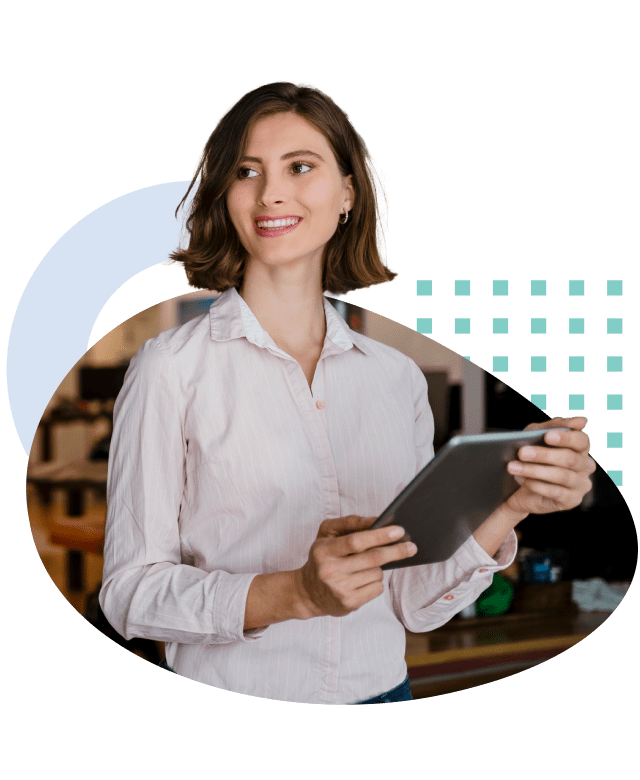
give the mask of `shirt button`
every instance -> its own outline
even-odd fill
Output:
[[[324,407],[324,403],[321,401],[317,401],[316,403],[316,407],[319,409],[323,409]]]
[[[479,573],[484,573],[488,570],[485,568],[481,568],[480,570],[479,568]]]
[[[444,598],[446,600],[450,600],[454,598],[455,597],[451,594],[447,594],[449,595],[445,595]]]

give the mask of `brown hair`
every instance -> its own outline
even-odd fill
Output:
[[[322,290],[337,294],[392,280],[396,275],[383,264],[379,254],[376,237],[378,210],[372,172],[365,143],[352,126],[346,114],[325,94],[314,88],[283,82],[262,86],[248,93],[237,102],[220,121],[208,140],[195,174],[185,195],[176,210],[176,216],[197,183],[190,211],[185,224],[189,237],[188,247],[171,253],[170,259],[183,263],[190,286],[220,291],[242,285],[247,254],[230,219],[226,203],[226,193],[236,176],[251,127],[257,119],[274,113],[292,112],[306,119],[325,135],[334,153],[342,176],[352,174],[356,198],[347,223],[339,226],[325,248]]]

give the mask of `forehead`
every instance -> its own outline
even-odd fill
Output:
[[[308,121],[299,115],[292,113],[279,113],[258,119],[251,128],[249,133],[245,152],[246,156],[259,157],[263,159],[276,158],[291,151],[302,149],[307,149],[322,155],[327,162],[335,159],[329,143],[324,134]]]

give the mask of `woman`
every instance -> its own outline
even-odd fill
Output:
[[[190,678],[230,690],[276,699],[322,703],[379,703],[410,698],[404,654],[405,630],[426,631],[442,625],[488,587],[493,573],[510,565],[516,553],[514,526],[530,512],[549,512],[577,505],[591,485],[588,476],[593,470],[584,418],[556,421],[540,427],[567,425],[573,431],[546,435],[551,448],[526,448],[509,468],[522,485],[447,562],[382,572],[381,564],[416,554],[414,545],[394,542],[404,534],[400,527],[367,530],[374,519],[432,457],[433,424],[424,377],[415,364],[400,353],[350,330],[323,296],[323,291],[341,293],[394,278],[379,258],[376,243],[376,206],[365,146],[342,111],[318,90],[280,83],[262,87],[244,96],[221,121],[208,142],[190,189],[196,188],[188,223],[189,245],[172,256],[184,263],[191,285],[222,291],[208,314],[145,343],[132,362],[116,407],[109,477],[104,572],[100,601],[108,620],[123,635],[165,641],[168,668]]]

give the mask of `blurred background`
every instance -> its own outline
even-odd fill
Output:
[[[479,685],[522,671],[571,647],[604,622],[623,597],[634,574],[637,558],[637,539],[631,515],[618,489],[599,466],[593,480],[594,486],[580,507],[568,512],[526,518],[518,527],[519,555],[513,566],[497,575],[477,601],[444,626],[426,634],[407,634],[407,661],[414,699],[432,696]],[[50,401],[37,430],[31,450],[27,479],[27,502],[33,536],[40,558],[56,586],[85,619],[123,648],[157,664],[165,655],[162,643],[135,639],[127,642],[110,627],[100,609],[97,597],[102,577],[102,550],[106,512],[105,491],[113,406],[130,359],[146,339],[207,312],[216,295],[203,290],[166,301],[132,317],[95,344],[69,372]],[[402,351],[420,366],[428,381],[430,403],[434,414],[436,451],[454,434],[514,430],[549,418],[542,411],[492,375],[425,336],[378,315],[335,299],[329,299],[351,328]]]

